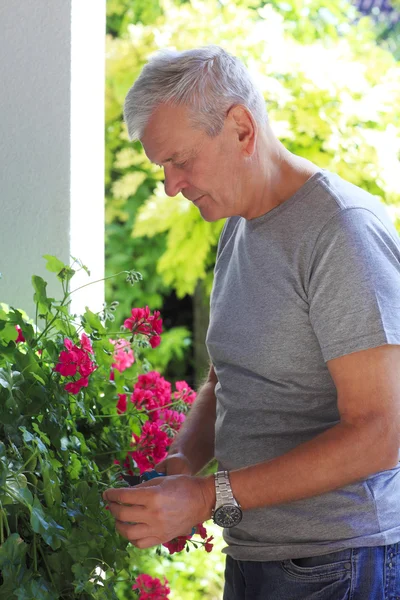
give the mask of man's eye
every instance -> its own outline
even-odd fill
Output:
[[[184,168],[188,161],[186,160],[180,163],[176,163],[176,167],[181,169]]]

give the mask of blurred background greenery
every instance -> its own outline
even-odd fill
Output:
[[[208,306],[217,242],[223,223],[203,222],[196,208],[180,196],[172,200],[164,194],[162,171],[148,162],[139,142],[130,143],[122,119],[122,108],[125,96],[151,54],[164,47],[174,47],[181,50],[216,43],[242,59],[256,78],[265,96],[266,106],[276,134],[290,151],[305,157],[378,196],[386,203],[393,219],[399,226],[400,188],[400,0],[280,0],[107,0],[106,109],[106,274],[133,268],[143,273],[143,284],[122,292],[118,283],[109,282],[106,290],[107,302],[118,300],[123,306],[122,313],[128,316],[131,308],[147,305],[162,312],[166,331],[161,345],[151,357],[152,366],[173,382],[183,378],[193,387],[203,379],[208,363],[204,342],[208,321]],[[171,599],[221,598],[223,564],[221,532],[215,531],[219,543],[211,555],[200,550],[183,556],[175,555],[173,563],[168,557],[132,550],[134,563],[153,576],[166,575],[172,587]],[[121,599],[126,597],[121,583]]]

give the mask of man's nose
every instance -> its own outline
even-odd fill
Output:
[[[184,177],[182,172],[172,165],[168,165],[168,167],[164,167],[164,184],[165,192],[168,196],[173,197],[177,195],[183,188],[187,187],[187,183]]]

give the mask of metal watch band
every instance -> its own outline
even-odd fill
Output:
[[[216,502],[215,509],[222,505],[227,504],[231,504],[233,503],[239,506],[233,495],[232,490],[230,484],[228,471],[220,471],[215,474],[216,498]]]

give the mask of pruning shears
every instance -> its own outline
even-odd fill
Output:
[[[144,472],[142,475],[129,475],[121,474],[124,480],[128,483],[130,487],[138,485],[144,482],[158,477],[165,476],[165,474],[154,470]],[[196,527],[193,527],[192,530],[191,535],[194,535],[196,532]]]
[[[157,471],[153,469],[154,470],[144,472],[142,475],[129,475],[121,474],[123,478],[131,487],[161,476],[165,476],[165,474]]]

